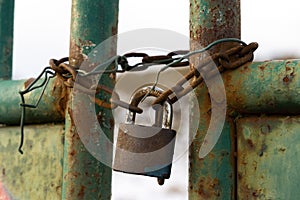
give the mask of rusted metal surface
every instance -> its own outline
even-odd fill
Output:
[[[238,167],[237,171],[238,175],[238,199],[300,199],[299,181],[300,177],[299,171],[300,169],[299,163],[300,151],[300,137],[299,133],[300,127],[300,117],[278,116],[272,116],[268,117],[248,117],[237,120],[238,142]]]
[[[11,79],[12,75],[12,63],[13,43],[13,39],[14,17],[14,0],[4,0],[0,1],[0,72],[0,80],[7,80]]]
[[[108,125],[101,128],[112,141],[113,125],[113,117],[110,109],[101,108],[96,105],[96,113],[99,113],[99,116],[90,116],[89,111],[92,103],[88,95],[83,94],[78,96],[82,100],[75,103],[71,92],[71,98],[68,106],[68,111],[66,115],[66,126],[64,154],[63,186],[62,199],[110,199],[111,193],[111,168],[104,165],[90,154],[81,141],[75,127],[74,121],[72,121],[75,107],[79,108],[84,118],[87,122],[82,128],[89,134],[91,129],[96,124],[88,124],[94,120],[89,121],[89,119],[99,118],[99,123],[102,127],[103,124]],[[101,0],[72,0],[72,7],[71,33],[70,46],[70,51],[69,62],[72,67],[79,67],[83,60],[93,48],[111,36],[117,33],[118,11],[118,0],[109,1]],[[113,81],[107,74],[100,79],[100,84],[112,89]],[[116,55],[116,43],[113,43],[101,52],[106,55]],[[102,157],[112,157],[112,149],[107,148],[107,153]],[[108,95],[101,95],[96,98],[103,99],[109,99]]]
[[[47,125],[38,125],[26,126],[26,138],[24,146],[25,153],[22,155],[18,153],[17,148],[19,144],[19,127],[0,127],[0,199],[48,199],[46,200],[61,199],[62,174],[63,162],[64,125],[57,125],[49,124]]]
[[[200,113],[204,115],[202,115],[200,123],[201,128],[196,136],[196,138],[193,142],[190,149],[190,153],[189,184],[189,199],[234,199],[235,195],[235,159],[234,155],[235,143],[234,136],[235,130],[234,123],[231,121],[226,122],[220,138],[218,142],[212,151],[203,159],[199,159],[199,150],[204,138],[204,134],[208,126],[209,120],[209,116],[204,113]],[[203,106],[202,109],[206,109]],[[193,123],[192,121],[189,123]]]
[[[300,70],[300,60],[285,60],[283,61],[274,61],[250,63],[236,70],[229,72],[225,72],[223,79],[224,80],[228,105],[230,110],[240,113],[258,113],[281,114],[300,114],[300,100],[299,96],[300,92],[300,76],[299,78]]]
[[[72,66],[76,66],[80,65],[83,60],[84,56],[88,54],[93,48],[105,40],[109,37],[117,34],[118,8],[119,0],[113,0],[108,2],[104,0],[73,0],[72,3],[71,33],[70,46],[70,63]],[[106,50],[108,55],[115,54],[114,50],[110,51]]]
[[[177,101],[182,97],[186,95],[203,82],[204,80],[203,76],[205,76],[205,79],[209,79],[227,70],[231,70],[242,66],[247,63],[252,61],[254,57],[253,53],[258,47],[258,43],[251,43],[248,45],[245,44],[241,45],[238,43],[242,42],[235,39],[226,39],[227,41],[234,40],[236,41],[238,45],[234,47],[230,48],[225,51],[215,53],[202,59],[198,65],[194,67],[196,69],[193,69],[188,73],[171,88],[165,91],[155,100],[153,104],[164,102],[169,96],[171,102],[173,104]],[[187,82],[191,82],[186,87],[182,86]],[[213,62],[217,67],[211,66]],[[219,41],[218,39],[215,44]],[[172,94],[172,98],[170,97]]]
[[[199,150],[203,142],[204,136],[208,129],[211,115],[210,110],[211,106],[210,99],[207,89],[202,85],[195,90],[198,99],[200,111],[200,122],[196,136],[192,143],[190,150],[189,189],[189,199],[235,199],[235,168],[234,153],[235,145],[232,138],[235,130],[232,120],[228,118],[224,126],[221,136],[213,150],[203,159],[199,159]],[[190,47],[191,50],[199,49],[199,46],[205,46],[218,39],[231,37],[240,38],[240,4],[239,0],[190,0],[190,36],[191,40]],[[213,49],[213,53],[230,48],[233,44],[229,43]],[[191,70],[200,63],[199,59],[192,58],[191,61]],[[191,114],[190,125],[192,128],[195,124]]]
[[[190,36],[191,40],[200,43],[203,47],[214,41],[218,39],[225,38],[240,38],[240,0],[190,0]]]
[[[66,104],[66,98],[63,92],[60,84],[54,80],[51,80],[46,90],[38,107],[35,109],[28,108],[26,111],[25,122],[26,124],[35,123],[43,123],[62,122],[64,119],[64,113],[65,109],[64,105]],[[20,105],[21,101],[21,98],[18,92],[24,89],[33,79],[29,79],[27,80],[20,80],[16,81],[6,80],[1,81],[0,94],[2,95],[0,99],[0,124],[13,125],[20,124],[21,109]],[[25,95],[25,101],[30,104],[35,104],[40,94],[41,90],[39,89]]]

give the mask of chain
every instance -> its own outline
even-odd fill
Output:
[[[193,69],[181,79],[171,88],[165,91],[157,98],[155,100],[152,104],[159,104],[165,101],[169,98],[171,103],[173,104],[179,100],[182,97],[186,95],[196,87],[202,83],[204,79],[202,76],[205,76],[205,78],[211,78],[217,74],[221,73],[226,70],[235,69],[247,63],[252,61],[254,57],[253,53],[258,47],[258,43],[251,43],[247,45],[243,42],[242,45],[236,46],[221,53],[216,53],[212,55],[201,60],[200,64]],[[161,71],[159,71],[156,81],[152,88],[153,89],[156,85],[158,81],[159,75]],[[214,68],[209,67],[212,63],[218,66]],[[189,81],[189,84],[185,89],[183,85]],[[193,77],[194,79],[190,81]]]
[[[59,60],[51,59],[49,63],[51,67],[46,67],[38,77],[24,90],[19,92],[21,96],[22,104],[21,102],[22,109],[21,120],[20,124],[21,128],[21,139],[19,151],[22,155],[22,149],[24,134],[25,108],[37,108],[48,83],[51,78],[56,77],[61,80],[65,87],[70,88],[74,88],[76,79],[76,89],[88,95],[91,101],[101,107],[109,109],[114,109],[119,106],[127,109],[135,113],[143,113],[142,109],[134,105],[122,101],[117,93],[111,89],[103,85],[92,85],[85,77],[98,74],[109,73],[123,73],[127,71],[142,71],[152,66],[166,65],[158,71],[156,80],[153,86],[143,98],[142,101],[147,97],[156,86],[158,82],[160,73],[171,67],[178,67],[189,66],[188,58],[193,55],[205,52],[212,47],[220,43],[227,42],[237,42],[241,44],[221,53],[216,53],[209,57],[202,59],[200,64],[188,73],[171,88],[165,91],[157,97],[153,104],[160,104],[164,102],[168,99],[172,105],[204,81],[203,76],[210,78],[219,73],[229,69],[234,69],[243,65],[253,60],[253,53],[258,47],[258,43],[251,43],[248,45],[239,39],[233,38],[226,38],[216,41],[210,44],[206,47],[202,49],[190,52],[185,50],[174,51],[164,55],[149,56],[147,53],[128,53],[121,56],[114,56],[101,64],[96,66],[89,72],[70,66],[68,56]],[[36,89],[43,87],[39,100],[33,105],[25,103],[24,95]],[[108,102],[98,98],[95,98],[95,94],[98,94],[102,91],[109,94],[111,98]],[[133,65],[129,65],[128,58],[141,58],[141,62]],[[211,64],[211,60],[218,66],[217,69],[207,71],[207,66]],[[41,84],[37,85],[39,80],[44,76],[45,78]],[[112,69],[104,70],[106,67],[112,65]],[[183,87],[187,82],[189,82],[189,86]]]

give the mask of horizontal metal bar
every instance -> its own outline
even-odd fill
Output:
[[[26,108],[25,123],[39,123],[60,122],[64,120],[64,107],[67,96],[63,92],[62,88],[61,88],[59,83],[55,80],[51,80],[48,85],[39,105],[36,109],[32,108]],[[21,104],[21,98],[19,94],[19,90],[24,90],[25,87],[28,86],[33,79],[26,80],[20,80],[16,81],[6,80],[0,81],[0,124],[12,125],[20,123],[21,109],[20,102]],[[31,104],[35,104],[39,97],[41,89],[37,89],[25,95],[25,99],[26,103]]]
[[[300,114],[300,97],[299,99],[300,91],[300,60],[282,60],[280,61],[256,62],[257,63],[247,64],[233,71],[226,72],[223,77],[226,91],[228,108],[232,110],[241,113],[253,113],[257,114],[261,113],[280,114]]]

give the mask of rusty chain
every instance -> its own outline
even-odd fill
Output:
[[[250,43],[249,45],[245,45],[245,44],[233,47],[232,48],[220,53],[216,53],[202,60],[201,59],[201,63],[188,73],[171,88],[163,92],[152,104],[159,104],[163,102],[168,98],[170,98],[170,102],[173,104],[179,100],[179,99],[187,94],[203,82],[204,78],[201,76],[205,76],[205,78],[211,78],[217,74],[229,69],[235,69],[247,63],[252,61],[254,57],[253,53],[258,47],[258,43]],[[212,69],[206,67],[212,63],[212,60],[217,67]],[[189,81],[190,84],[185,88],[182,86]],[[190,81],[193,77],[194,79]]]
[[[257,43],[251,43],[248,45],[238,39],[231,38],[220,40],[215,42],[215,44],[225,42],[232,41],[241,43],[242,44],[229,49],[224,52],[219,52],[203,59],[199,65],[188,73],[171,88],[165,91],[155,100],[153,104],[163,103],[169,97],[171,100],[172,105],[204,81],[202,76],[204,75],[209,78],[228,69],[234,69],[252,61],[254,57],[253,52],[257,49],[258,45]],[[68,58],[63,58],[59,60],[51,59],[50,64],[51,69],[55,71],[57,77],[63,80],[64,85],[71,88],[74,87],[74,83],[77,76],[87,76],[95,74],[116,72],[120,73],[132,70],[145,70],[147,67],[155,65],[164,64],[168,67],[180,67],[189,65],[188,57],[195,53],[184,50],[170,52],[166,55],[162,55],[150,56],[145,53],[128,53],[122,56],[116,56],[105,62],[105,65],[115,63],[115,68],[112,70],[103,71],[103,65],[100,65],[94,68],[91,72],[87,72],[74,68],[67,64]],[[77,79],[76,88],[81,91],[89,95],[90,99],[99,106],[104,108],[113,109],[119,106],[128,109],[133,112],[142,113],[142,109],[139,108],[122,101],[117,93],[105,86],[101,85],[94,85],[89,88],[85,86],[84,79]],[[101,91],[104,91],[112,96],[109,103],[103,100],[95,98],[93,95],[97,94]],[[142,62],[130,66],[127,59],[133,57],[142,57]],[[206,68],[211,62],[212,61],[219,67],[211,71],[207,71]],[[189,81],[190,84],[185,88],[182,86]],[[181,54],[181,57],[173,58],[177,56]],[[166,69],[166,67],[159,71],[160,72]],[[117,69],[120,64],[121,69]],[[153,87],[153,89],[156,85],[156,82]],[[210,44],[212,47],[214,44]]]
[[[123,101],[121,101],[119,95],[111,89],[106,86],[102,85],[93,85],[90,87],[86,86],[92,84],[88,83],[85,79],[76,79],[78,77],[78,73],[77,70],[72,67],[68,64],[67,65],[68,58],[64,58],[59,60],[51,59],[49,63],[52,70],[56,72],[58,78],[61,79],[66,87],[73,88],[74,86],[75,80],[76,80],[76,88],[80,91],[89,95],[90,100],[96,104],[101,107],[110,109],[114,109],[118,106],[126,108],[133,112],[140,113],[144,112],[139,108],[135,106],[129,104]],[[101,93],[99,92],[103,91],[112,96],[112,97],[109,102],[105,102],[104,100],[97,98],[95,98],[95,95]]]
[[[65,86],[70,88],[74,87],[75,80],[78,76],[78,75],[83,77],[97,74],[106,73],[110,73],[115,72],[120,73],[133,70],[139,71],[140,70],[144,70],[150,66],[161,64],[168,64],[174,61],[174,56],[182,54],[185,54],[189,51],[174,51],[166,55],[150,56],[145,53],[128,53],[121,56],[116,56],[107,61],[103,64],[95,67],[93,71],[87,72],[82,70],[76,69],[67,64],[68,58],[63,58],[59,60],[51,59],[49,63],[52,70],[55,71],[57,77],[62,80]],[[133,112],[141,113],[144,111],[140,108],[132,105],[122,101],[117,93],[105,86],[101,85],[93,85],[89,88],[83,85],[90,85],[82,83],[85,79],[77,79],[76,86],[77,89],[89,95],[90,100],[99,106],[104,108],[113,109],[119,106],[128,109]],[[105,102],[105,101],[94,97],[94,95],[100,93],[98,92],[103,91],[111,95],[112,97],[109,102]],[[142,57],[142,62],[138,63],[134,65],[129,65],[128,59],[134,57]],[[188,65],[189,63],[188,61],[184,61],[171,65],[171,67],[180,67]],[[111,63],[115,63],[115,66],[113,70],[109,70],[103,71],[103,66],[111,64]],[[122,69],[118,70],[118,65],[120,65]]]

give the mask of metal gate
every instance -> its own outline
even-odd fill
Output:
[[[298,162],[300,144],[299,140],[300,119],[298,115],[300,111],[300,81],[298,74],[300,65],[298,60],[276,61],[249,63],[233,71],[228,71],[223,74],[228,106],[227,118],[221,137],[213,150],[203,159],[199,158],[198,153],[209,124],[211,101],[206,86],[202,85],[196,89],[201,113],[201,119],[197,135],[193,141],[190,150],[189,191],[189,199],[296,199],[300,197],[300,192],[297,188],[297,183],[300,178]],[[38,109],[29,109],[26,113],[26,139],[24,145],[25,156],[16,151],[19,144],[19,123],[21,115],[20,100],[18,92],[30,84],[32,80],[11,81],[12,64],[13,21],[14,0],[2,0],[0,4],[0,79],[0,125],[0,163],[0,199],[111,199],[111,169],[97,161],[84,147],[71,120],[72,112],[72,90],[63,88],[61,81],[52,80],[47,88]],[[70,63],[73,67],[81,60],[81,53],[88,54],[92,48],[91,44],[98,44],[113,35],[117,34],[118,0],[107,1],[103,0],[72,0],[71,40],[70,45]],[[240,0],[232,1],[190,0],[190,30],[192,39],[206,45],[220,38],[232,37],[240,38]],[[37,90],[25,96],[26,101],[34,103],[41,91]],[[111,110],[98,107],[99,113],[105,114],[107,123],[112,121]],[[115,45],[111,44],[107,49],[103,50],[108,54],[116,53]],[[113,82],[108,76],[103,78],[102,83],[113,87]],[[113,123],[105,132],[111,139]],[[81,106],[85,106],[89,102],[83,98]],[[190,126],[196,124],[191,117]]]

